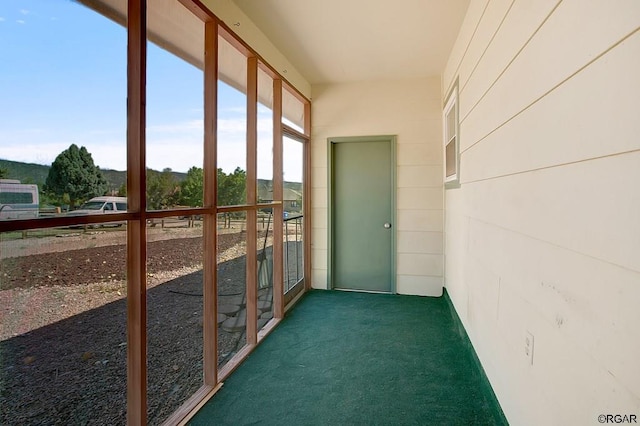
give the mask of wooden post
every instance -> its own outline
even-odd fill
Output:
[[[211,208],[210,212],[203,215],[203,239],[204,243],[203,252],[203,331],[204,385],[215,387],[218,381],[217,360],[217,341],[218,335],[217,320],[217,214],[215,210],[217,206],[217,101],[218,57],[218,26],[216,21],[206,21],[205,26],[204,100],[204,207]]]
[[[146,396],[147,392],[146,371],[147,348],[146,343],[146,214],[145,184],[146,176],[145,159],[146,45],[146,0],[129,0],[127,24],[128,28],[127,97],[128,101],[127,132],[127,190],[129,211],[137,213],[136,219],[129,220],[127,228],[127,424],[132,425],[146,425]]]
[[[303,180],[304,184],[303,189],[303,228],[304,266],[303,268],[305,289],[311,289],[311,237],[312,222],[311,199],[311,190],[312,186],[311,179],[311,147],[310,143],[311,123],[311,103],[305,99],[304,104],[304,133],[307,137],[303,145],[304,166],[303,171]]]
[[[258,95],[257,91],[258,63],[256,56],[250,56],[247,62],[247,204],[255,207],[246,211],[246,235],[247,241],[246,266],[247,280],[246,278],[247,294],[246,310],[247,310],[246,328],[247,344],[254,346],[257,342],[257,210],[255,206],[257,202],[257,109]]]
[[[274,239],[273,246],[273,287],[274,318],[280,319],[284,317],[284,287],[283,282],[284,278],[283,267],[283,212],[282,208],[283,190],[283,143],[282,120],[282,79],[273,79],[273,200],[281,202],[279,206],[273,208]]]

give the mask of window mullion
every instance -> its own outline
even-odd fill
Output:
[[[256,56],[248,57],[247,66],[247,193],[247,204],[253,206],[257,205],[257,115],[258,93],[258,61]],[[247,245],[246,256],[246,272],[247,276],[246,285],[247,298],[246,303],[247,314],[246,318],[247,322],[246,326],[247,344],[254,346],[257,342],[257,216],[257,211],[253,207],[246,212]]]
[[[217,109],[218,87],[217,83],[218,75],[218,24],[214,21],[205,22],[204,101],[204,161],[203,167],[204,179],[203,186],[204,190],[203,199],[204,207],[211,208],[217,207]],[[203,353],[204,385],[215,386],[218,380],[217,371],[217,344],[218,336],[217,313],[218,308],[217,301],[217,213],[213,212],[203,215],[203,238],[204,242],[203,265]]]
[[[128,84],[127,149],[127,180],[128,210],[139,214],[135,220],[129,220],[127,228],[127,424],[146,424],[147,371],[146,366],[147,349],[146,340],[146,212],[145,186],[146,178],[145,157],[146,49],[146,0],[129,0],[128,7],[127,32],[128,36],[127,75]]]
[[[273,83],[273,201],[281,203],[273,208],[274,226],[273,259],[273,288],[274,318],[281,319],[284,315],[284,288],[283,284],[284,280],[283,261],[283,242],[282,238],[284,230],[282,218],[283,214],[282,202],[283,198],[283,134],[282,115],[282,80],[274,78]]]

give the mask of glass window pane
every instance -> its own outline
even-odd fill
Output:
[[[304,105],[301,101],[285,88],[283,86],[282,95],[283,110],[282,113],[282,123],[287,125],[304,134],[304,123],[305,119],[304,110]]]
[[[246,78],[247,74],[246,63],[246,58],[223,38],[219,37],[219,43],[220,47],[219,56],[221,75],[218,81],[218,148],[217,152],[218,170],[218,204],[223,206],[246,204],[246,160],[247,149],[246,138],[247,116]],[[233,75],[233,80],[224,76]],[[245,82],[244,86],[237,82]]]
[[[303,143],[288,137],[283,137],[283,186],[284,252],[284,284],[285,292],[290,289],[304,277],[303,261],[304,257],[303,238],[303,170],[304,159],[303,154]]]
[[[126,7],[115,7],[115,14],[108,19],[78,2],[62,1],[30,2],[3,0],[0,4],[0,41],[0,55],[2,62],[0,69],[0,156],[0,178],[13,180],[15,185],[2,185],[0,193],[14,192],[19,199],[0,201],[0,219],[21,219],[52,215],[76,208],[94,196],[115,195],[123,188],[126,177],[126,65],[127,35],[123,25],[126,21]],[[30,185],[18,189],[19,184]]]
[[[258,213],[257,226],[257,259],[258,263],[257,268],[258,319],[257,328],[259,331],[273,316],[273,216],[270,208]]]
[[[147,85],[146,120],[147,210],[156,210],[179,207],[198,207],[203,205],[202,175],[203,161],[203,104],[204,78],[203,74],[204,48],[204,23],[178,2],[150,2],[148,12]]]
[[[0,381],[2,389],[0,397],[0,424],[126,424],[127,337],[126,332],[126,230],[121,226],[106,226],[85,232],[80,228],[46,228],[0,234]]]
[[[446,177],[454,176],[457,172],[456,167],[456,142],[455,138],[446,145],[446,157],[445,161],[446,161],[445,167],[446,171]]]
[[[257,131],[258,135],[257,144],[257,174],[258,180],[257,184],[258,198],[258,202],[261,203],[273,201],[273,112],[272,108],[273,98],[273,79],[260,69],[258,70],[258,114]]]
[[[219,368],[225,365],[246,343],[246,266],[246,212],[232,212],[218,214],[218,221],[217,246],[218,250],[217,269],[218,303],[218,364]]]
[[[456,135],[455,109],[455,105],[447,112],[446,116],[447,126],[446,133],[447,141],[452,140],[450,139]]]
[[[147,341],[148,425],[160,424],[178,408],[203,385],[203,241],[202,222],[200,217],[171,217],[156,221],[147,227]]]

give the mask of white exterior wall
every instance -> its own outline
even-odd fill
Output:
[[[328,137],[387,135],[397,135],[397,205],[395,226],[397,235],[397,293],[436,296],[442,295],[443,275],[443,212],[441,120],[441,78],[415,80],[366,82],[312,86],[312,95],[312,287],[327,289],[328,249],[328,170],[327,165]]]
[[[443,76],[443,98],[459,77],[461,187],[445,190],[445,284],[510,423],[520,425],[598,424],[599,414],[640,414],[640,3],[636,0],[595,1],[574,0],[473,0]],[[534,335],[533,365],[529,363],[524,351],[526,331]]]

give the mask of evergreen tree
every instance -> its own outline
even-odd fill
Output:
[[[127,196],[127,185],[125,181],[120,187],[117,194],[118,196],[125,197]]]
[[[246,172],[238,167],[233,172],[227,175],[222,169],[218,169],[217,174],[217,184],[218,188],[217,199],[218,206],[242,205],[246,203]],[[225,226],[230,227],[231,225],[231,217],[234,213],[225,213]]]
[[[195,166],[189,169],[185,178],[180,185],[180,191],[179,204],[192,207],[199,207],[203,206],[203,184],[204,178],[203,173],[203,169]]]
[[[45,182],[44,191],[59,202],[67,199],[71,208],[93,197],[98,196],[105,195],[108,189],[108,184],[99,167],[95,166],[91,155],[84,146],[79,148],[73,143],[69,148],[58,155],[52,164]]]
[[[147,208],[151,210],[161,210],[175,205],[179,187],[175,177],[171,169],[166,167],[161,173],[147,168],[146,190],[147,202]]]

